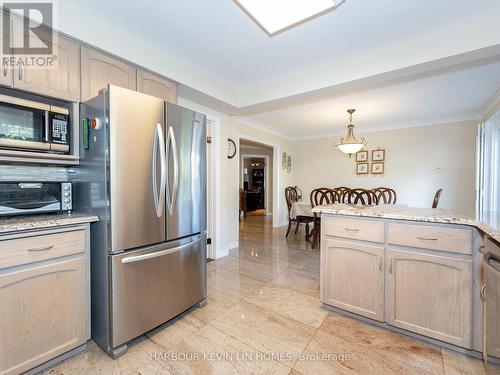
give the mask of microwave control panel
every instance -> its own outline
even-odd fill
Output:
[[[69,125],[69,116],[62,114],[52,113],[50,121],[51,125],[51,142],[56,144],[69,145],[70,141],[69,132],[70,123]]]

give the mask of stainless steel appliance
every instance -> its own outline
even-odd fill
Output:
[[[72,184],[68,182],[0,182],[0,216],[6,216],[68,211],[72,211]]]
[[[92,225],[91,239],[92,263],[92,338],[114,358],[124,353],[130,340],[154,328],[198,303],[204,303],[206,296],[206,123],[204,115],[144,94],[110,85],[97,96],[81,106],[81,136],[79,180],[74,186],[78,195],[78,208],[98,214],[101,221]]]
[[[500,358],[500,246],[489,239],[486,239],[484,248],[487,252],[482,256],[482,273],[484,283],[481,289],[481,297],[483,304],[483,359],[487,364],[489,356],[497,358]]]
[[[4,94],[0,94],[0,147],[4,148],[29,151],[50,152],[66,154],[70,152],[70,112],[68,108],[52,105],[46,102],[30,100],[14,96]]]

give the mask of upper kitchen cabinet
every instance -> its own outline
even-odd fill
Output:
[[[138,70],[137,75],[137,91],[160,98],[172,103],[177,103],[177,88],[176,84],[172,82],[162,78],[156,75],[143,70]]]
[[[81,100],[85,101],[97,95],[101,89],[110,84],[116,85],[125,88],[136,90],[136,68],[110,56],[86,47],[82,47],[81,52]]]
[[[2,70],[0,76],[0,85],[11,87],[12,87],[13,83],[13,70],[6,65],[2,65]]]
[[[79,45],[66,37],[59,35],[56,39],[53,46],[55,51],[57,51],[57,65],[55,69],[47,68],[29,68],[23,67],[21,63],[15,67],[13,84],[15,88],[22,90],[54,97],[60,99],[75,102],[79,102],[80,98],[80,79],[79,75],[80,57]],[[33,33],[30,38],[36,38]]]

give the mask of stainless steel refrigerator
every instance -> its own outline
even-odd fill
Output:
[[[81,105],[80,165],[75,183],[76,208],[97,214],[101,220],[91,227],[92,311],[92,339],[114,358],[126,352],[128,342],[174,317],[196,304],[203,304],[206,300],[206,121],[204,115],[148,95],[110,85],[94,98]]]

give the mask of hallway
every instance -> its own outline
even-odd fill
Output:
[[[322,306],[319,299],[319,250],[310,250],[310,244],[303,240],[303,227],[297,236],[290,235],[288,242],[284,236],[286,228],[273,229],[270,217],[248,217],[240,226],[240,248],[232,251],[228,257],[208,263],[208,305],[202,308],[193,308],[181,316],[138,339],[125,356],[113,361],[92,343],[88,351],[48,371],[52,374],[138,373],[143,374],[319,374],[466,374],[471,375],[486,374],[482,362],[474,359],[410,339],[333,313]],[[490,368],[489,374],[500,374],[500,368]]]

